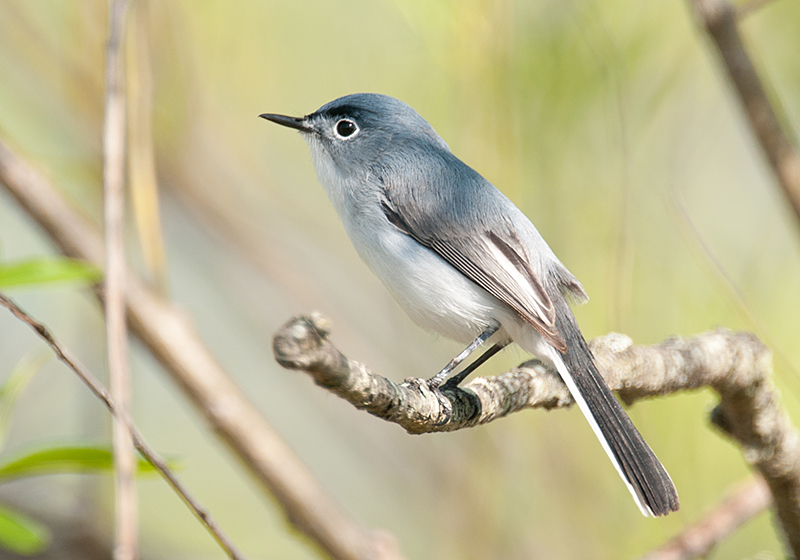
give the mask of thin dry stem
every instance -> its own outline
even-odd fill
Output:
[[[751,131],[761,147],[769,165],[800,224],[800,156],[789,135],[782,127],[773,104],[778,104],[776,99],[770,100],[739,33],[737,18],[762,4],[754,4],[737,14],[736,8],[725,0],[691,0],[691,4],[698,20],[714,41],[729,79],[747,116]]]
[[[717,545],[748,521],[768,508],[772,502],[768,486],[761,477],[754,477],[743,484],[705,515],[702,519],[683,528],[680,532],[661,547],[643,556],[640,560],[693,560],[699,558],[706,558]]]
[[[126,83],[128,120],[128,173],[130,198],[136,223],[143,264],[150,280],[160,295],[166,296],[168,292],[167,263],[160,217],[159,188],[156,170],[154,140],[152,130],[153,109],[152,105],[153,85],[150,51],[148,0],[136,0],[131,9],[131,31],[128,35]]]
[[[130,386],[124,292],[126,269],[124,229],[125,120],[124,63],[122,44],[124,44],[128,6],[127,0],[114,0],[110,10],[109,33],[106,49],[106,83],[103,137],[103,172],[105,228],[106,268],[104,276],[107,356],[111,393],[122,417],[127,417],[130,404]],[[138,520],[135,478],[135,452],[130,434],[123,423],[115,418],[113,422],[113,438],[115,473],[116,516],[114,560],[135,560],[138,556]]]
[[[775,0],[750,0],[736,6],[736,17],[740,20],[763,8]]]
[[[129,433],[134,445],[168,483],[212,535],[232,560],[246,560],[227,536],[207,509],[200,504],[170,469],[165,461],[146,441],[127,413],[116,404],[110,393],[89,370],[84,367],[65,346],[58,342],[46,326],[29,315],[6,296],[0,293],[0,303],[19,319],[31,327],[50,347],[61,361],[67,365],[88,387],[94,395],[100,399],[112,415]]]

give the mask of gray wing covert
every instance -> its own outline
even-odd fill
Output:
[[[418,208],[411,211],[391,199],[385,192],[381,202],[384,214],[391,223],[401,231],[435,252],[453,267],[499,300],[505,303],[542,335],[546,340],[562,353],[566,352],[566,343],[555,325],[555,312],[553,302],[531,266],[527,251],[516,233],[509,227],[484,227],[477,233],[470,235],[458,224],[444,224],[445,220],[458,220],[451,212],[439,212],[435,217],[421,214]]]

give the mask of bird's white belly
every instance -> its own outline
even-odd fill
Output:
[[[384,223],[374,225],[379,227],[366,228],[364,223],[345,223],[348,234],[360,256],[387,287],[396,300],[414,322],[421,327],[438,333],[448,338],[468,344],[489,325],[499,319],[497,309],[502,304],[451,266],[434,252],[423,246],[388,223],[384,216],[379,216]]]
[[[395,299],[414,322],[421,327],[467,345],[491,324],[500,324],[501,328],[492,340],[508,339],[504,323],[521,321],[508,307],[455,269],[433,251],[423,246],[391,224],[383,213],[378,193],[358,182],[348,182],[339,173],[328,155],[317,142],[309,141],[318,175],[341,219],[349,238],[362,259],[387,287]]]

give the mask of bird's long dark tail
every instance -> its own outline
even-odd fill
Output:
[[[566,340],[568,349],[564,354],[554,351],[562,360],[556,366],[576,402],[586,417],[623,480],[627,485],[642,513],[647,516],[663,516],[679,509],[678,495],[671,478],[607,386],[599,373],[590,350],[565,300],[559,297],[554,302],[556,309],[556,326]]]

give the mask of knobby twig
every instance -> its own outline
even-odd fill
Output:
[[[557,375],[551,375],[540,363],[530,364],[537,375],[531,375],[527,371],[517,370],[491,378],[476,378],[468,386],[469,390],[443,387],[441,391],[431,391],[424,380],[410,377],[402,385],[370,372],[364,365],[346,358],[326,339],[330,329],[327,320],[316,313],[308,317],[298,317],[283,326],[273,338],[273,347],[276,359],[283,367],[301,370],[311,374],[317,384],[333,392],[355,406],[383,419],[398,424],[411,434],[451,431],[486,423],[521,409],[531,407],[556,408],[572,404],[570,394]]]
[[[126,108],[124,85],[124,45],[128,0],[114,0],[110,10],[108,39],[106,49],[106,83],[103,140],[103,171],[105,230],[105,269],[104,280],[107,355],[111,393],[122,417],[127,417],[130,406],[130,383],[124,293],[124,285],[126,273],[124,227],[125,124]],[[138,555],[138,529],[135,475],[135,455],[132,439],[123,422],[113,419],[113,438],[115,473],[116,514],[114,560],[135,560]]]
[[[93,394],[101,400],[112,415],[128,432],[136,448],[167,482],[201,522],[230,557],[235,560],[245,560],[245,558],[219,526],[211,514],[195,498],[171,470],[164,459],[148,444],[125,410],[118,406],[111,394],[90,371],[83,366],[64,345],[58,342],[46,326],[30,316],[5,295],[0,292],[0,304],[8,309],[14,315],[33,329],[50,347],[60,360],[64,363],[86,384]]]
[[[134,276],[129,274],[126,281],[126,296],[129,327],[161,363],[217,434],[237,455],[258,480],[272,493],[291,523],[335,560],[393,560],[403,558],[392,536],[386,532],[366,529],[345,513],[320,485],[307,468],[232,381],[197,335],[191,322],[178,308],[151,292]],[[0,181],[25,210],[47,233],[65,255],[86,260],[99,267],[103,261],[102,241],[96,227],[72,207],[44,176],[33,169],[0,141]]]
[[[700,521],[683,528],[679,534],[671,539],[661,547],[644,556],[639,560],[693,560],[699,558],[707,558],[713,548],[749,520],[768,508],[772,503],[769,488],[762,478],[754,477],[743,484],[708,513]]]
[[[800,155],[782,127],[749,55],[743,44],[738,28],[736,8],[725,0],[691,0],[692,7],[699,22],[713,39],[720,54],[729,78],[734,85],[749,121],[752,132],[757,139],[767,160],[792,208],[800,224]]]
[[[745,460],[763,475],[774,498],[777,515],[793,551],[800,554],[800,446],[797,432],[780,406],[778,395],[771,382],[772,362],[771,352],[753,334],[719,330],[685,339],[673,338],[655,346],[634,346],[628,337],[614,333],[595,339],[591,345],[600,370],[609,386],[628,405],[644,398],[667,395],[680,391],[711,387],[719,394],[720,400],[712,415],[712,422],[743,447]],[[273,348],[277,361],[285,367],[306,372],[320,385],[359,408],[388,421],[397,423],[410,433],[443,432],[484,424],[516,411],[531,408],[553,409],[570,406],[573,401],[565,385],[539,362],[529,362],[510,372],[492,377],[475,379],[465,387],[431,391],[422,379],[410,378],[399,384],[371,372],[363,365],[347,358],[328,340],[329,326],[324,318],[313,315],[290,320],[273,338]]]

